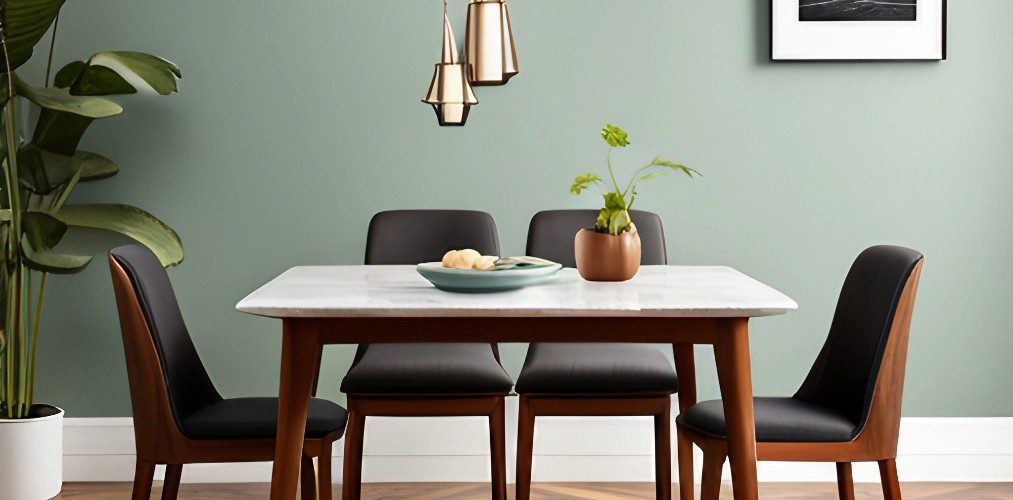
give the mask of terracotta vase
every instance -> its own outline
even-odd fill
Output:
[[[575,258],[578,271],[583,278],[590,281],[626,281],[633,277],[638,271],[641,260],[641,243],[638,233],[634,229],[616,236],[596,232],[592,229],[582,229],[575,235]]]

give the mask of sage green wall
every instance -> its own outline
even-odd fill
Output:
[[[928,256],[912,332],[905,414],[912,416],[1012,416],[1013,288],[1013,52],[1013,1],[950,1],[950,60],[942,63],[769,63],[767,0],[705,1],[510,0],[522,72],[506,87],[477,89],[481,101],[464,129],[437,128],[431,110],[420,103],[439,51],[439,1],[93,0],[68,2],[60,22],[56,61],[62,63],[98,50],[131,49],[163,54],[184,68],[180,94],[168,98],[130,97],[123,116],[94,125],[84,145],[118,160],[123,172],[111,180],[79,187],[76,201],[122,201],[146,207],[176,227],[186,244],[187,260],[170,273],[200,353],[222,393],[230,396],[274,394],[277,386],[280,322],[238,314],[233,306],[245,294],[293,264],[361,263],[367,219],[378,210],[413,207],[482,209],[497,217],[504,254],[521,254],[529,216],[539,209],[595,206],[595,196],[576,198],[566,192],[573,174],[602,167],[605,150],[596,135],[602,123],[613,122],[630,130],[633,146],[618,156],[618,164],[632,166],[662,152],[703,171],[700,181],[671,176],[642,189],[640,207],[661,213],[667,227],[671,264],[729,264],[793,296],[801,306],[795,314],[754,321],[752,340],[755,393],[782,394],[794,392],[823,341],[845,271],[858,251],[877,242],[910,245]],[[122,416],[130,413],[125,369],[107,266],[99,259],[82,275],[52,279],[41,349],[39,395],[76,416]],[[350,361],[350,348],[331,348],[326,353],[321,392],[339,400],[338,381]],[[710,352],[700,349],[703,397],[716,395]],[[74,246],[100,252],[114,240],[80,233]],[[525,346],[504,346],[506,368],[517,374]],[[451,0],[454,26],[463,40],[465,0]]]

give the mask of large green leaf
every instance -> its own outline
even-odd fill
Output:
[[[110,95],[133,94],[137,92],[136,88],[116,71],[105,66],[99,65],[87,66],[70,89],[71,95]]]
[[[632,222],[627,210],[619,210],[612,213],[611,214],[608,227],[609,234],[616,235],[623,233],[629,228]]]
[[[25,237],[21,241],[21,252],[24,264],[30,269],[57,274],[73,274],[81,271],[91,262],[92,256],[74,255],[51,251],[39,251],[32,247],[31,243]]]
[[[10,64],[12,70],[17,68],[29,60],[36,45],[48,30],[66,0],[4,0],[4,17],[5,37]]]
[[[118,165],[103,155],[86,151],[78,150],[74,158],[79,163],[81,171],[80,181],[84,182],[100,180],[116,175],[119,171]]]
[[[19,179],[20,184],[33,193],[40,195],[49,194],[72,178],[75,170],[71,164],[73,157],[51,153],[29,143],[23,145],[18,149]]]
[[[118,166],[106,157],[95,153],[79,150],[72,157],[48,151],[33,144],[29,143],[21,146],[18,151],[19,170],[20,184],[34,193],[42,195],[50,193],[67,182],[80,170],[81,174],[78,181],[88,181],[101,179],[115,175],[118,171]]]
[[[622,194],[615,192],[609,192],[603,194],[605,208],[611,212],[621,210],[627,209],[627,204]]]
[[[570,192],[573,194],[578,195],[592,184],[599,183],[601,182],[601,178],[596,174],[589,172],[584,174],[577,176],[570,188]]]
[[[67,64],[55,74],[53,81],[54,86],[58,88],[68,88],[77,78],[86,65],[84,61],[73,61]]]
[[[86,205],[66,205],[53,215],[67,225],[108,230],[125,235],[146,246],[154,252],[165,267],[179,264],[185,258],[181,240],[176,232],[166,224],[142,209],[128,205],[116,204],[88,204]]]
[[[104,95],[131,94],[138,91],[128,79],[137,79],[144,82],[162,96],[177,91],[177,78],[181,78],[181,71],[175,64],[156,56],[140,52],[120,51],[106,51],[94,54],[86,62],[76,61],[70,63],[58,72],[55,82],[57,87],[68,87],[71,95]]]
[[[31,244],[33,249],[43,251],[49,250],[53,248],[61,241],[67,230],[67,225],[56,219],[47,213],[38,211],[27,211],[24,215],[23,223],[27,241]]]
[[[32,143],[46,150],[68,156],[75,155],[79,144],[85,132],[94,119],[70,113],[42,109],[32,139]]]
[[[96,97],[71,96],[65,89],[40,88],[30,86],[15,76],[14,80],[16,92],[42,108],[31,142],[40,148],[67,156],[73,156],[84,133],[94,119],[117,115],[122,112],[122,106],[112,101]]]
[[[601,135],[604,141],[612,147],[625,147],[629,145],[628,137],[628,133],[624,130],[616,126],[608,124],[601,129]]]
[[[694,175],[699,176],[703,176],[698,171],[684,165],[676,163],[670,160],[657,156],[652,161],[647,167],[654,166],[666,167],[673,170],[680,171],[692,178]],[[641,180],[646,180],[650,174],[646,174]]]
[[[14,78],[16,92],[37,105],[47,110],[69,113],[83,117],[95,119],[108,117],[120,114],[123,110],[120,105],[110,100],[96,97],[78,96],[70,95],[68,91],[61,89],[32,87],[18,78]]]

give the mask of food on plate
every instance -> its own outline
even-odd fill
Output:
[[[463,249],[461,250],[450,250],[443,256],[442,263],[444,268],[486,270],[492,268],[499,256],[484,256],[474,249]]]

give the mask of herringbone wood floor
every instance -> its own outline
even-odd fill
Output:
[[[363,498],[372,500],[387,499],[489,499],[488,486],[482,483],[375,483],[363,485]],[[654,485],[649,483],[543,483],[534,485],[532,497],[539,499],[654,499]],[[1013,500],[1013,483],[908,483],[901,486],[905,499],[991,499]],[[182,500],[267,498],[269,484],[182,484],[179,496]],[[759,487],[762,499],[837,499],[836,485],[827,483],[764,483]],[[68,483],[58,498],[84,500],[129,499],[130,483]],[[857,498],[877,499],[883,497],[878,484],[858,484],[855,489]],[[730,488],[726,486],[721,498],[731,498]],[[341,485],[335,485],[335,498],[339,498]],[[161,490],[156,486],[152,497],[157,499]]]

